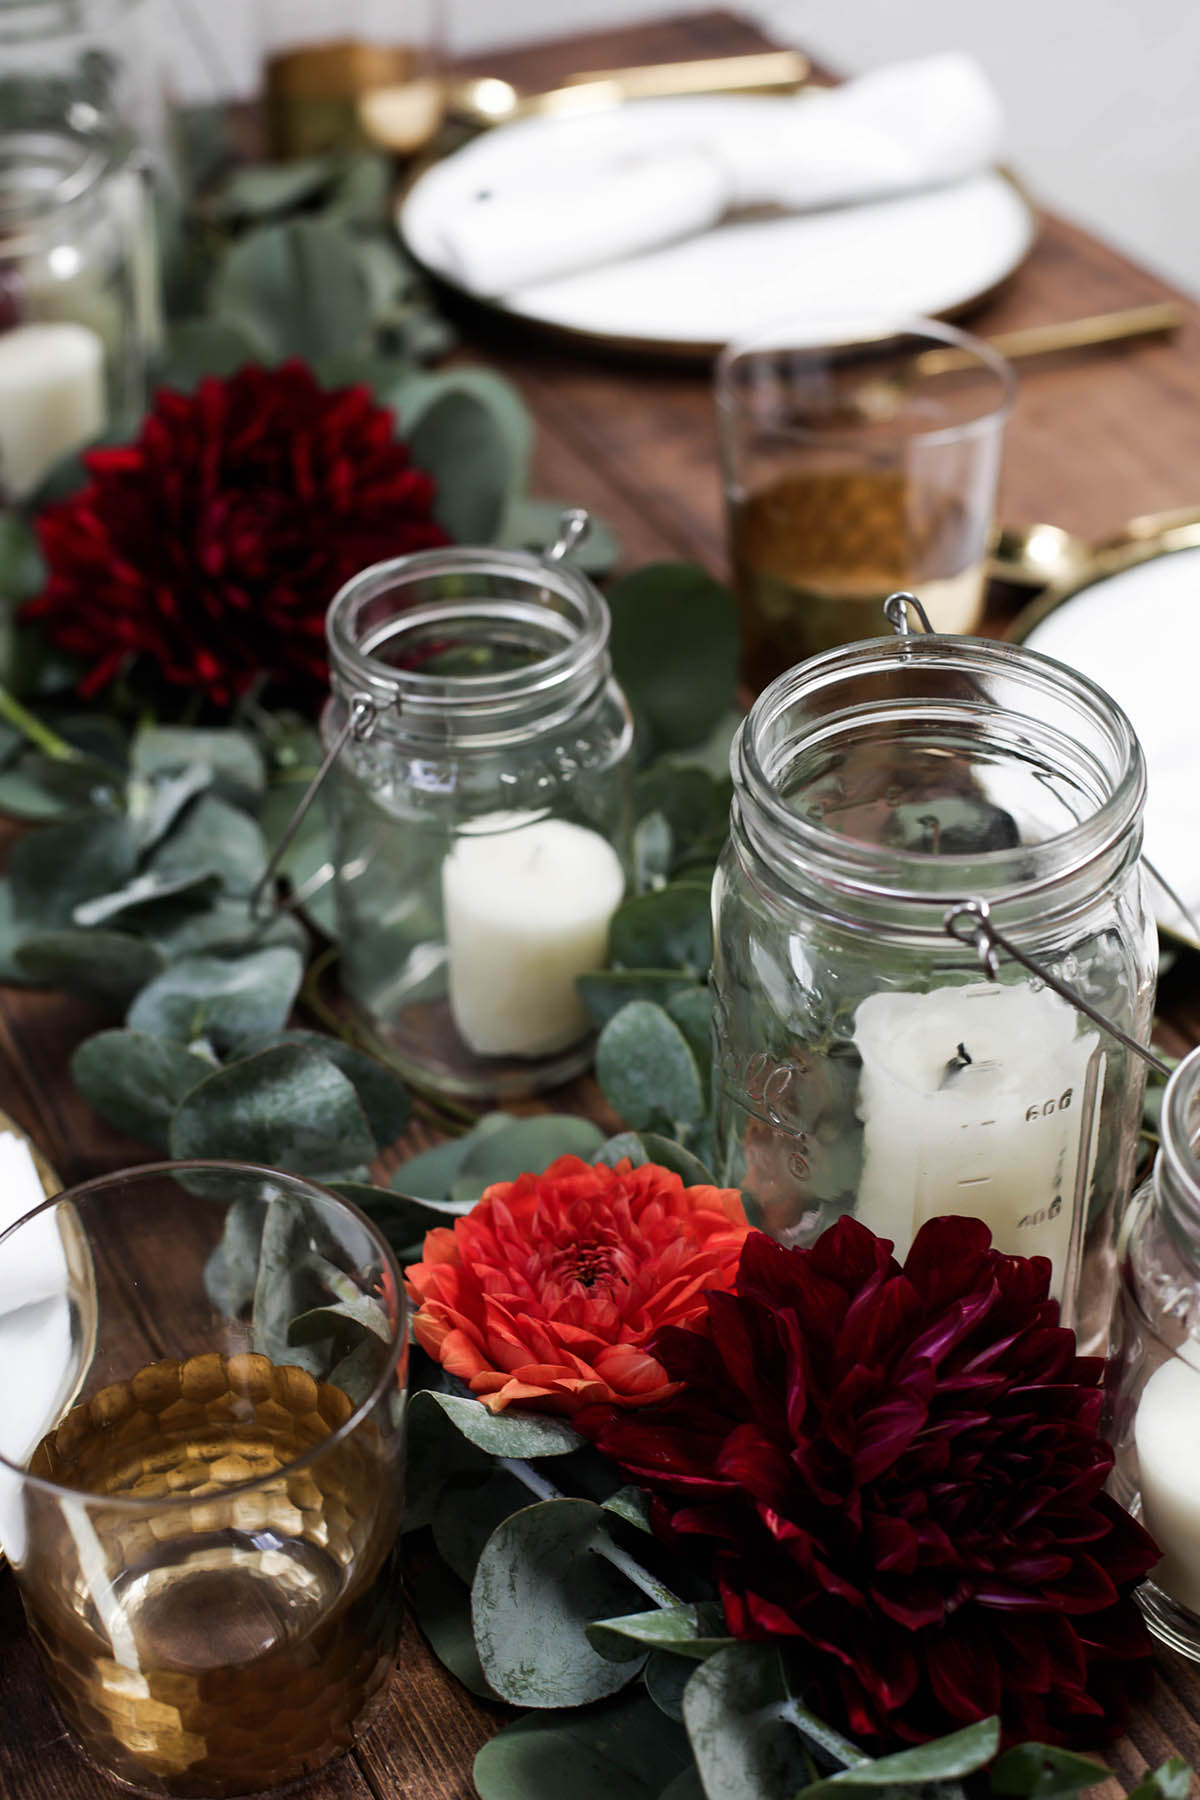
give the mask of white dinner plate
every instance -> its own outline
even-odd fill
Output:
[[[614,131],[616,109],[572,117],[531,118],[484,133],[419,176],[398,205],[399,232],[415,259],[440,280],[527,322],[610,344],[699,355],[714,352],[730,339],[786,316],[819,321],[825,336],[839,317],[856,324],[875,306],[893,316],[942,315],[959,311],[985,296],[1020,265],[1037,235],[1036,213],[1013,180],[999,171],[988,171],[943,187],[880,201],[808,213],[732,219],[712,230],[602,267],[520,288],[498,302],[456,280],[443,236],[444,222],[489,185],[536,163],[563,176],[561,207],[586,206],[586,192],[570,188],[571,161]],[[677,139],[684,107],[698,133],[719,131],[734,97],[701,96],[638,102],[640,145],[661,126],[664,142]],[[548,207],[545,230],[555,231],[555,209]]]
[[[1058,601],[1024,630],[1019,620],[1014,635],[1029,646],[1075,668],[1102,686],[1126,712],[1143,745],[1148,771],[1145,854],[1195,914],[1200,916],[1200,544],[1159,553],[1090,582]],[[1200,948],[1200,936],[1167,896],[1152,882],[1152,902],[1159,925],[1172,935]]]

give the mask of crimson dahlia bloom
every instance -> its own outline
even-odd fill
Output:
[[[683,1185],[680,1175],[652,1163],[634,1168],[626,1158],[612,1168],[564,1154],[543,1173],[495,1184],[454,1228],[427,1232],[421,1261],[408,1267],[405,1278],[415,1307],[414,1334],[424,1349],[496,1412],[512,1403],[567,1415],[592,1402],[633,1408],[662,1399],[673,1387],[647,1343],[663,1325],[686,1323],[703,1311],[706,1290],[731,1286],[741,1245],[749,1229],[738,1190]]]
[[[448,542],[432,515],[433,483],[412,465],[389,411],[377,405],[363,385],[326,392],[302,363],[292,362],[273,370],[248,366],[227,380],[205,379],[190,395],[161,389],[135,443],[85,455],[90,481],[81,491],[43,511],[37,524],[49,575],[44,589],[23,611],[51,641],[90,664],[81,691],[94,694],[137,658],[164,679],[225,707],[263,673],[308,696],[326,679],[323,615],[337,588],[356,571],[378,560]]]
[[[709,1295],[706,1331],[664,1330],[652,1346],[671,1378],[686,1385],[668,1402],[632,1417],[583,1415],[603,1450],[652,1491],[659,1534],[711,1564],[733,1635],[795,1646],[798,1681],[868,1746],[913,1742],[999,1712],[1008,1738],[1087,1743],[1119,1733],[1151,1648],[1130,1592],[1158,1558],[1151,1538],[1102,1491],[1113,1454],[1098,1436],[1100,1360],[1076,1358],[1073,1334],[1059,1326],[1047,1259],[999,1255],[981,1220],[938,1218],[921,1229],[901,1271],[887,1243],[847,1216],[807,1250],[787,1249],[758,1232],[746,1239],[734,1292]]]

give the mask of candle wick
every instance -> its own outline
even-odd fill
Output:
[[[939,1088],[944,1089],[967,1067],[973,1065],[973,1059],[967,1050],[964,1043],[960,1042],[957,1047],[955,1056],[949,1060],[945,1067]]]

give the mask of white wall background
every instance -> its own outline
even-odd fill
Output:
[[[981,60],[1004,99],[1010,124],[1011,159],[1042,199],[1099,231],[1183,286],[1200,293],[1200,4],[1195,0],[945,0],[740,0],[725,0],[729,7],[757,18],[777,39],[799,43],[848,73],[938,47],[966,48]],[[463,51],[695,10],[677,0],[444,0],[451,48]],[[242,88],[253,85],[259,32],[255,9],[266,5],[280,18],[313,0],[164,0],[194,70],[200,38],[208,41],[204,60]],[[387,0],[394,15],[418,0]],[[354,13],[353,0],[343,0],[342,18]],[[338,0],[321,0],[335,14]]]

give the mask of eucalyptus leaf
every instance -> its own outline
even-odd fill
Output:
[[[683,1722],[683,1696],[695,1667],[695,1661],[657,1649],[648,1656],[644,1672],[646,1691],[665,1716],[679,1723]],[[703,1791],[700,1787],[700,1800],[703,1800]]]
[[[699,1662],[732,1644],[734,1640],[722,1628],[719,1608],[680,1604],[674,1607],[658,1608],[595,1621],[586,1628],[589,1640],[602,1655],[621,1662],[647,1649],[664,1649]]]
[[[239,1318],[251,1304],[256,1288],[263,1229],[263,1210],[253,1199],[243,1196],[234,1199],[226,1211],[221,1238],[208,1260],[204,1272],[205,1287],[215,1306],[233,1318]]]
[[[132,829],[124,817],[99,817],[51,825],[27,834],[15,844],[9,862],[9,877],[12,887],[14,919],[40,931],[72,926],[77,905],[122,887],[135,871],[136,852]]]
[[[690,974],[674,969],[639,968],[588,972],[578,977],[576,985],[594,1023],[601,1028],[632,1000],[647,1000],[665,1008],[672,997],[690,990],[696,985]]]
[[[224,185],[217,204],[218,212],[232,218],[263,219],[291,211],[316,197],[331,185],[336,175],[336,163],[329,155],[315,155],[280,163],[255,163],[236,169]]]
[[[231,959],[204,955],[184,956],[142,990],[131,1007],[126,1021],[132,1029],[188,1043],[207,1038],[220,1055],[236,1049],[240,1043],[282,1029],[299,988],[303,972],[302,959],[294,949],[273,946]]]
[[[256,802],[265,790],[266,774],[262,753],[256,741],[243,731],[227,728],[202,728],[175,726],[152,726],[139,729],[131,744],[131,768],[135,774],[149,777],[177,773],[202,765],[211,771],[216,793],[242,807]]]
[[[712,994],[706,986],[696,985],[669,996],[662,1004],[668,1015],[680,1029],[693,1052],[706,1093],[711,1085],[713,1049],[712,1040]]]
[[[405,1593],[417,1622],[437,1657],[458,1681],[482,1699],[496,1698],[484,1676],[472,1635],[469,1588],[431,1558],[422,1558],[406,1570]]]
[[[684,1774],[688,1765],[687,1742],[646,1696],[638,1694],[613,1704],[548,1717],[534,1714],[519,1719],[493,1736],[476,1755],[472,1774],[479,1800],[561,1800],[566,1780],[573,1800],[656,1800]]]
[[[718,780],[701,768],[676,766],[664,758],[636,774],[633,792],[635,818],[642,820],[649,815],[660,814],[668,823],[676,851],[695,856],[698,845],[706,847],[716,854],[727,835],[732,786],[728,777]]]
[[[611,924],[610,938],[613,961],[626,969],[663,971],[674,968],[689,973],[693,979],[707,977],[712,959],[711,893],[707,884],[692,881],[675,883],[655,892],[632,896],[617,908]]]
[[[731,593],[695,564],[669,563],[644,567],[612,584],[606,596],[612,619],[612,651],[615,674],[634,707],[647,720],[657,748],[665,750],[690,746],[703,740],[734,702],[739,644],[736,608]]]
[[[265,226],[242,237],[225,259],[214,288],[216,316],[229,319],[255,341],[261,353],[275,360],[296,357],[311,362],[356,344],[365,337],[369,321],[367,293],[351,234],[345,227],[322,219],[302,219]]]
[[[197,764],[176,773],[156,778],[131,781],[128,796],[128,812],[134,828],[139,853],[143,854],[157,843],[175,823],[188,803],[212,783],[212,773],[205,765]]]
[[[527,1505],[530,1497],[526,1486],[501,1466],[495,1464],[481,1481],[471,1477],[455,1478],[443,1489],[440,1501],[431,1521],[434,1540],[440,1555],[457,1577],[468,1584],[472,1582],[485,1547],[499,1527]]]
[[[412,1260],[420,1255],[426,1233],[432,1229],[453,1227],[455,1215],[428,1202],[361,1182],[338,1182],[333,1184],[334,1191],[358,1207],[382,1233],[400,1260]]]
[[[38,750],[28,750],[11,766],[0,770],[0,814],[24,823],[40,823],[94,811],[115,814],[121,806],[121,780],[114,770],[97,758],[82,754],[72,759],[53,758]]]
[[[992,1794],[1020,1796],[1025,1800],[1051,1800],[1051,1796],[1063,1795],[1084,1790],[1109,1779],[1111,1771],[1103,1765],[1057,1746],[1046,1745],[1036,1741],[1027,1741],[1011,1748],[997,1759],[989,1773]]]
[[[364,1404],[368,1398],[376,1378],[375,1359],[366,1340],[361,1338],[357,1345],[336,1363],[325,1378],[330,1385],[340,1387],[356,1406]]]
[[[402,1530],[409,1533],[429,1525],[441,1514],[444,1494],[451,1479],[467,1473],[481,1482],[492,1469],[492,1461],[453,1427],[444,1412],[427,1402],[428,1389],[416,1389],[410,1400],[406,1423],[405,1511]]]
[[[507,1411],[495,1414],[479,1401],[455,1395],[426,1390],[421,1397],[423,1403],[437,1405],[455,1427],[473,1444],[493,1457],[523,1459],[562,1455],[580,1448],[586,1440],[563,1420],[547,1415]]]
[[[170,330],[160,379],[172,388],[189,391],[206,378],[227,379],[249,364],[262,360],[262,347],[257,338],[230,318],[199,318],[179,321]]]
[[[914,1787],[929,1783],[957,1780],[982,1768],[996,1755],[1001,1735],[999,1720],[993,1716],[947,1735],[882,1758],[860,1762],[811,1784],[806,1791],[811,1800],[822,1800],[830,1793]]]
[[[583,1705],[614,1693],[631,1680],[639,1667],[637,1662],[613,1663],[600,1656],[587,1641],[586,1626],[594,1619],[624,1612],[637,1591],[595,1551],[605,1540],[602,1508],[587,1500],[559,1499],[539,1502],[511,1515],[492,1534],[479,1561],[471,1593],[476,1642],[485,1676],[501,1697],[525,1707],[542,1708]]]
[[[16,960],[17,951],[26,934],[26,928],[14,917],[12,888],[8,878],[0,878],[0,981],[7,985],[20,986],[36,986],[35,982],[22,970]]]
[[[661,1008],[644,1001],[633,1001],[617,1014],[602,1031],[596,1049],[595,1076],[608,1101],[634,1130],[660,1125],[679,1127],[698,1122],[704,1116],[706,1099],[695,1057],[677,1025]]]
[[[495,535],[506,508],[514,479],[511,450],[494,411],[478,394],[455,386],[442,394],[421,415],[408,433],[413,462],[431,475],[435,485],[434,514],[453,539],[470,543],[489,543]]]
[[[478,1198],[487,1187],[497,1182],[510,1181],[525,1173],[540,1174],[561,1155],[572,1154],[589,1162],[604,1140],[603,1131],[590,1120],[577,1115],[545,1114],[517,1120],[508,1119],[503,1127],[478,1138],[466,1151],[451,1189],[452,1198],[460,1203]]]
[[[71,1074],[76,1086],[97,1112],[129,1136],[163,1151],[167,1148],[169,1122],[186,1095],[212,1072],[212,1064],[170,1041],[127,1030],[109,1030],[90,1037],[77,1047],[71,1061]]]
[[[259,825],[240,808],[214,794],[204,793],[189,805],[166,836],[152,850],[146,862],[147,871],[166,879],[199,874],[216,875],[230,895],[245,897],[252,892],[267,866],[267,847]]]
[[[674,852],[674,834],[668,820],[661,812],[653,811],[638,819],[634,829],[632,841],[635,892],[656,890],[666,885],[672,867]]]
[[[111,1001],[125,1002],[165,967],[161,951],[140,937],[116,931],[59,930],[32,934],[23,939],[16,951],[16,962],[33,983],[86,993]]]
[[[166,900],[177,900],[185,896],[194,901],[210,898],[219,886],[219,877],[213,874],[201,873],[173,876],[150,872],[134,877],[115,892],[101,895],[77,905],[72,916],[79,927],[92,928],[106,923],[123,915]]]
[[[708,1800],[791,1800],[810,1780],[811,1766],[805,1743],[783,1714],[790,1699],[777,1650],[739,1643],[720,1650],[699,1666],[688,1683],[683,1700],[685,1726]]]
[[[0,600],[8,606],[21,604],[39,593],[45,581],[45,568],[36,534],[30,521],[19,511],[11,508],[0,515]]]
[[[187,1095],[171,1123],[169,1138],[171,1153],[177,1159],[216,1157],[257,1163],[319,1177],[336,1177],[366,1166],[376,1149],[353,1086],[327,1058],[304,1046],[284,1045],[231,1064],[210,1075]]]
[[[308,1259],[313,1248],[313,1224],[308,1205],[297,1193],[282,1188],[270,1198],[264,1217],[252,1313],[254,1350],[275,1363],[293,1363],[318,1375],[327,1364],[324,1353],[290,1343],[291,1320],[303,1309],[304,1297],[311,1288]],[[219,1081],[231,1071],[224,1071],[211,1079]],[[230,1157],[240,1160],[237,1151],[229,1151]]]
[[[593,1162],[614,1168],[621,1162],[626,1160],[635,1168],[640,1167],[650,1161],[640,1134],[630,1131],[623,1131],[607,1139],[593,1158]]]
[[[407,1129],[412,1113],[411,1098],[400,1078],[373,1058],[337,1037],[297,1029],[293,1029],[253,1041],[243,1047],[243,1055],[282,1044],[305,1045],[318,1051],[341,1070],[354,1087],[376,1143],[380,1149],[390,1146]]]
[[[621,1488],[601,1502],[604,1509],[612,1512],[626,1523],[645,1533],[651,1532],[649,1499],[645,1492],[637,1486],[628,1485]]]
[[[178,897],[139,908],[136,919],[137,930],[157,944],[171,960],[198,954],[227,956],[270,947],[287,947],[304,955],[310,942],[300,921],[287,912],[254,912],[247,899],[236,899],[220,894],[197,905],[195,897],[208,892],[215,878],[206,875],[184,885]]]
[[[676,1141],[653,1133],[641,1133],[641,1141],[648,1160],[679,1174],[685,1186],[715,1186],[715,1176],[702,1160]]]
[[[352,1300],[341,1300],[296,1314],[289,1323],[287,1337],[288,1347],[309,1344],[331,1338],[336,1340],[366,1332],[385,1342],[390,1341],[391,1333],[386,1313],[380,1303],[361,1293]]]
[[[420,1153],[400,1164],[389,1178],[390,1186],[410,1195],[444,1205],[449,1202],[450,1191],[466,1157],[481,1140],[508,1127],[512,1122],[512,1115],[498,1111],[483,1115],[470,1132]],[[461,1213],[467,1207],[455,1206],[450,1209]]]
[[[1153,1771],[1149,1771],[1131,1792],[1127,1800],[1188,1800],[1192,1790],[1194,1778],[1193,1771],[1184,1759],[1176,1756],[1168,1759]]]

